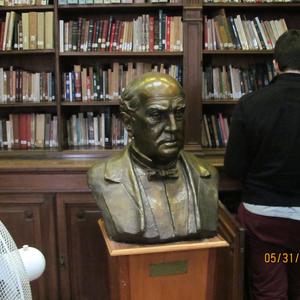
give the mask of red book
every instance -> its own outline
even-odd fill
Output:
[[[33,145],[31,145],[32,135],[31,125],[32,119],[32,114],[27,114],[27,121],[26,132],[27,148],[31,148]]]
[[[75,84],[75,99],[76,101],[80,101],[82,100],[81,87],[81,65],[74,65]]]
[[[2,51],[3,47],[3,41],[5,26],[5,22],[0,22],[0,48]]]
[[[110,37],[109,48],[109,52],[112,52],[113,48],[114,37],[115,35],[116,28],[116,24],[115,21],[112,25]]]
[[[114,51],[118,50],[118,44],[120,29],[121,25],[121,21],[119,20],[117,20],[116,23],[115,27],[115,31],[113,41],[112,50]]]
[[[90,75],[88,75],[86,79],[86,83],[87,95],[87,101],[91,101],[91,84]]]
[[[118,49],[120,51],[122,51],[122,47],[124,34],[125,25],[125,21],[121,21],[119,36],[118,41],[119,44]]]
[[[19,115],[17,114],[12,114],[12,118],[13,134],[14,139],[13,144],[13,149],[19,149],[20,144],[19,143]]]
[[[149,51],[152,52],[154,51],[154,16],[149,16]]]
[[[171,18],[170,16],[166,16],[166,51],[170,52],[168,51],[170,51],[170,39],[171,23]],[[174,46],[173,44],[172,46]]]
[[[23,114],[25,113],[19,115],[19,133],[20,145],[20,149],[27,149],[27,114]]]
[[[107,40],[108,28],[109,21],[107,19],[103,21],[102,39],[101,46],[101,50],[104,51],[105,49]]]

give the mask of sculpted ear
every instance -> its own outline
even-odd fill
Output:
[[[121,117],[128,133],[130,137],[133,137],[133,130],[132,126],[133,118],[131,115],[126,112],[122,111],[124,112],[121,112]]]

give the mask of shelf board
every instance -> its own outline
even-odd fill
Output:
[[[60,150],[58,148],[52,149],[30,149],[26,150],[26,149],[22,150],[18,149],[0,149],[0,155],[1,159],[34,159],[35,161],[39,159],[79,159],[100,158],[106,158],[112,155],[121,151],[120,149],[106,149],[99,147],[97,148],[93,148],[79,149],[79,148]]]
[[[36,54],[53,54],[55,53],[55,49],[43,49],[41,50],[38,49],[34,50],[14,50],[4,51],[0,51],[0,55],[18,55],[29,54],[27,55]]]
[[[93,147],[92,146],[88,147],[75,147],[71,149],[64,149],[64,150],[60,152],[61,157],[66,158],[106,158],[117,153],[121,153],[122,149],[106,149],[102,147],[98,146]]]
[[[232,105],[236,105],[238,102],[238,100],[228,99],[221,100],[219,99],[210,99],[208,100],[203,100],[202,103],[204,105],[228,105],[228,104]]]
[[[100,52],[95,52],[91,51],[89,52],[61,52],[59,55],[62,57],[68,57],[79,56],[86,57],[103,56],[122,57],[127,56],[125,57],[138,56],[140,57],[155,56],[183,56],[183,52],[121,52],[117,51],[111,52],[106,51]]]
[[[73,102],[65,102],[65,101],[61,103],[61,106],[119,106],[120,102],[117,100],[108,100],[104,101],[93,101],[85,102],[81,101]]]
[[[19,5],[17,6],[0,6],[0,10],[3,11],[43,11],[52,10],[54,9],[54,5],[22,5],[24,6]]]
[[[56,107],[56,103],[54,102],[45,102],[35,103],[31,102],[29,103],[3,103],[5,104],[0,103],[0,108],[7,107]]]
[[[79,5],[59,5],[58,8],[59,11],[65,11],[76,10],[80,11],[84,10],[101,9],[106,9],[104,10],[113,9],[129,9],[133,8],[134,9],[143,8],[147,9],[151,8],[156,9],[160,8],[175,9],[182,8],[184,4],[180,3],[135,3],[121,4],[115,3],[117,4],[101,4]]]
[[[203,55],[242,55],[247,55],[251,54],[260,55],[268,55],[273,54],[274,50],[202,50]]]
[[[220,7],[229,8],[273,8],[298,8],[300,7],[300,3],[283,2],[263,3],[240,3],[224,3],[218,2],[220,3],[203,3],[203,8],[222,8]]]
[[[67,148],[60,150],[58,148],[52,149],[30,149],[26,150],[12,149],[0,149],[0,155],[1,159],[33,159],[36,161],[39,159],[91,159],[106,158],[110,156],[121,152],[123,149],[106,149],[102,147],[93,147],[75,147],[71,149]],[[203,148],[199,151],[194,151],[195,154],[201,157],[204,157],[210,160],[216,166],[222,166],[225,152],[225,148]]]
[[[49,149],[50,148],[46,149],[26,149],[22,150],[18,149],[1,149],[0,151],[0,155],[1,159],[4,158],[32,158],[36,159],[41,158],[50,158],[55,157],[60,153],[57,148]]]
[[[224,155],[226,150],[226,148],[207,148],[203,147],[201,152],[202,152],[204,156],[207,155]]]

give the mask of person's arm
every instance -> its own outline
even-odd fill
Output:
[[[229,176],[242,182],[246,175],[248,169],[249,163],[249,157],[248,153],[249,151],[249,143],[251,142],[247,136],[246,132],[244,115],[242,103],[239,103],[236,107],[233,113],[230,126],[230,133],[225,155],[224,161],[224,165],[225,171]]]

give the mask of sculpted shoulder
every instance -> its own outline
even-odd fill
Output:
[[[217,169],[206,160],[207,159],[200,158],[196,156],[195,155],[185,151],[182,151],[183,156],[186,158],[193,167],[198,174],[203,178],[213,178],[216,180],[218,180],[218,173]]]
[[[126,162],[127,158],[128,154],[127,149],[126,147],[124,150],[119,153],[101,161],[95,164],[89,169],[88,174],[88,181],[89,185],[102,183],[106,180],[107,181],[120,182],[120,179],[122,176],[123,169],[127,167],[126,163],[124,165],[124,161]]]
[[[90,186],[95,184],[104,178],[105,167],[106,165],[106,161],[102,161],[93,165],[88,171],[87,178],[88,176],[88,185]]]

